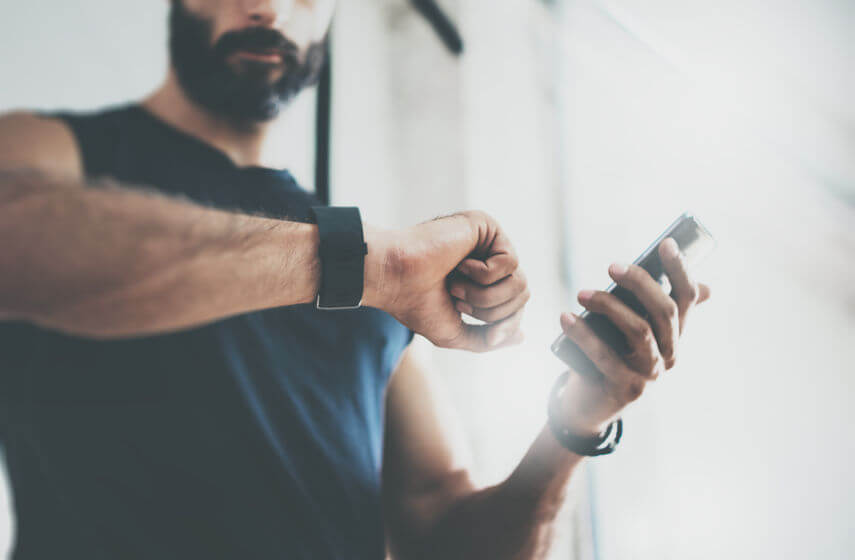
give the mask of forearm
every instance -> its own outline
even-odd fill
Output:
[[[99,337],[118,337],[148,334],[189,327],[244,312],[311,301],[316,291],[320,273],[317,258],[317,230],[314,226],[231,213],[113,185],[85,188],[31,173],[0,172],[0,313],[3,317],[23,320],[79,335]]]
[[[565,491],[572,474],[583,458],[565,450],[545,427],[511,476],[499,485],[481,490],[462,492],[447,502],[431,522],[425,524],[428,528],[416,542],[412,542],[400,559],[439,557],[453,559],[475,558],[508,559],[532,559],[544,557],[549,548],[554,520],[564,500]]]

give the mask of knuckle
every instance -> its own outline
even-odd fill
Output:
[[[653,342],[653,334],[649,324],[645,320],[640,320],[632,323],[630,328],[632,337],[636,340],[638,344],[644,347],[649,347],[651,342]]]
[[[654,381],[658,379],[660,375],[663,371],[663,360],[658,357],[652,360],[651,365],[647,372],[645,377],[650,381]]]
[[[675,343],[671,340],[666,340],[661,345],[661,357],[666,361],[675,359]]]
[[[635,373],[639,376],[646,380],[655,380],[658,375],[658,367],[659,357],[648,349],[642,351],[634,352],[627,356],[628,363],[632,365]]]
[[[488,286],[502,279],[503,273],[496,269],[497,267],[488,265],[478,271],[478,276],[472,279],[483,286]]]
[[[694,303],[698,301],[700,294],[700,290],[696,282],[690,282],[686,292],[687,299],[692,303]]]
[[[636,371],[637,376],[646,383],[656,381],[658,378],[659,374],[657,366],[654,364],[645,368],[641,371]]]
[[[632,402],[638,400],[642,395],[646,386],[646,381],[642,378],[637,378],[631,380],[624,385],[623,390],[623,399],[627,402]]]
[[[677,303],[673,299],[669,298],[666,306],[668,315],[673,318],[677,318],[679,311],[679,307]]]
[[[679,310],[678,306],[673,300],[669,298],[666,303],[661,306],[661,315],[662,319],[668,323],[672,323],[677,319]]]

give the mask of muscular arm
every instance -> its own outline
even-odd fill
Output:
[[[147,334],[188,327],[243,312],[311,301],[318,281],[317,232],[313,226],[241,215],[204,208],[190,203],[107,184],[85,189],[78,183],[31,172],[0,172],[0,239],[4,240],[0,260],[0,312],[8,318],[21,319],[76,334],[98,337],[116,337]]]
[[[72,137],[59,122],[17,114],[0,120],[0,271],[0,313],[4,318],[19,319],[76,334],[97,337],[141,335],[188,327],[247,311],[311,301],[319,276],[316,227],[309,225],[224,212],[113,183],[83,185]]]
[[[19,114],[0,117],[0,320],[21,320],[78,335],[103,338],[145,335],[190,327],[245,312],[312,301],[320,279],[317,226],[226,212],[115,183],[85,184],[75,142],[67,128],[59,121]],[[481,212],[466,212],[394,232],[366,227],[365,236],[369,249],[365,264],[364,304],[382,309],[439,346],[484,351],[515,341],[519,318],[509,318],[524,304],[528,294],[510,243],[494,220]],[[472,298],[491,307],[483,325],[466,325],[455,307]],[[450,295],[447,277],[455,268],[461,273],[452,290],[462,292],[459,298]]]

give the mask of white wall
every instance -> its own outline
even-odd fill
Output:
[[[717,253],[698,273],[713,285],[714,299],[692,318],[683,343],[679,365],[627,413],[625,441],[616,455],[595,463],[602,559],[839,559],[855,557],[855,501],[853,377],[855,371],[855,209],[842,201],[855,187],[854,42],[855,4],[814,0],[777,2],[654,0],[577,1],[568,3],[566,14],[568,105],[565,124],[570,136],[567,164],[570,187],[568,209],[576,287],[595,287],[607,283],[605,268],[611,259],[630,259],[683,209],[692,208],[719,238]]]

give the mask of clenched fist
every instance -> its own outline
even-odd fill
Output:
[[[483,352],[518,342],[522,338],[519,329],[521,311],[529,297],[525,278],[518,268],[518,259],[510,241],[495,221],[485,213],[472,211],[441,218],[401,231],[390,232],[371,230],[365,231],[369,250],[366,260],[365,304],[384,310],[437,346]],[[463,321],[463,313],[480,320],[485,324],[470,324]]]

